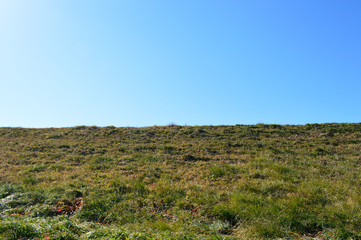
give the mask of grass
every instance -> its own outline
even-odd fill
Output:
[[[361,186],[360,181],[361,145],[361,124],[347,124],[268,125],[204,126],[196,127],[172,125],[141,128],[87,127],[36,129],[14,128],[0,128],[0,239],[277,239],[361,239]]]

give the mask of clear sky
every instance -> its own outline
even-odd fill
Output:
[[[81,125],[113,126],[149,126],[175,123],[181,125],[222,125],[267,123],[286,124],[296,124],[332,122],[361,122],[361,1],[357,0],[246,0],[177,0],[173,1],[145,0],[0,0],[0,126],[43,127],[61,127]]]

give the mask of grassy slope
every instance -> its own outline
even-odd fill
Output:
[[[200,127],[176,126],[138,128],[86,127],[44,129],[0,128],[0,238],[9,239],[27,238],[52,239],[85,239],[92,238],[115,239],[146,239],[150,238],[179,239],[298,238],[315,237],[329,239],[361,238],[361,190],[360,186],[361,140],[361,124],[317,124],[301,126],[259,125],[250,126],[204,126]],[[61,210],[74,205],[73,200],[83,198],[85,205],[74,213]]]

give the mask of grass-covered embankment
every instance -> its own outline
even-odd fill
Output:
[[[259,125],[250,126],[209,126],[195,127],[183,126],[149,127],[145,128],[85,127],[50,129],[0,128],[0,239],[89,239],[93,238],[114,239],[216,239],[304,238],[315,237],[322,239],[361,239],[361,171],[361,124],[317,124],[301,126]]]

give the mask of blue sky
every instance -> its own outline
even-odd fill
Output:
[[[61,127],[81,125],[113,126],[148,126],[174,123],[182,125],[217,125],[266,123],[291,124],[334,122],[361,122],[361,1],[305,0],[249,0],[225,1],[199,0],[165,1],[75,0],[0,0],[0,126],[43,127]]]

